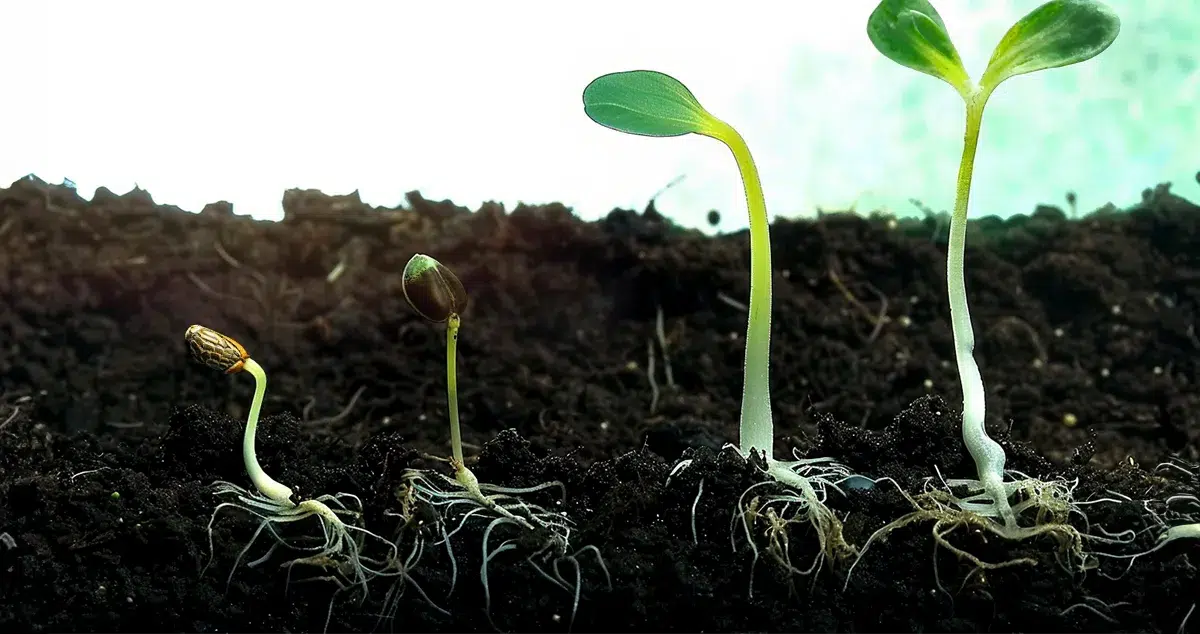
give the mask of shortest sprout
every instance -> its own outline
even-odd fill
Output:
[[[273,479],[263,470],[258,461],[255,446],[256,431],[266,387],[266,375],[263,369],[235,339],[212,329],[199,325],[192,325],[186,331],[185,340],[194,361],[215,370],[229,374],[245,371],[254,377],[256,385],[243,437],[243,455],[247,472],[259,492],[271,499],[290,506],[291,489]]]
[[[468,296],[462,283],[452,271],[432,257],[422,254],[415,254],[408,262],[403,272],[402,288],[406,300],[413,309],[424,318],[435,323],[446,322],[451,316],[461,315],[468,305]]]
[[[239,552],[227,579],[227,583],[264,530],[275,540],[264,555],[246,564],[251,568],[266,562],[281,546],[300,552],[299,556],[283,564],[288,570],[289,580],[292,568],[297,565],[316,566],[333,573],[313,578],[337,583],[339,592],[359,586],[365,598],[368,580],[382,576],[407,578],[407,569],[396,565],[397,552],[390,541],[366,529],[362,521],[364,511],[361,499],[350,493],[326,494],[297,503],[292,501],[293,491],[269,476],[257,461],[255,439],[267,382],[265,371],[235,339],[204,326],[192,325],[185,332],[185,342],[194,361],[212,369],[229,374],[245,371],[255,379],[255,389],[243,437],[243,460],[254,491],[227,481],[214,482],[214,494],[227,500],[216,505],[208,525],[210,557],[205,571],[215,557],[213,526],[221,510],[227,508],[238,509],[260,521],[248,543]],[[313,543],[308,535],[284,538],[279,527],[315,518],[320,522],[321,534]],[[364,553],[368,537],[384,547],[385,560],[373,559]],[[112,492],[113,500],[120,497],[119,492]]]

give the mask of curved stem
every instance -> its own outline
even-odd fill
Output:
[[[251,480],[260,493],[267,497],[277,501],[290,504],[291,489],[270,477],[262,468],[257,460],[255,447],[256,431],[266,387],[266,375],[262,367],[251,358],[245,358],[243,368],[253,376],[256,382],[256,386],[243,438],[243,456],[246,469]]]
[[[746,456],[755,448],[762,451],[768,460],[773,459],[773,422],[770,398],[769,375],[772,287],[771,247],[769,233],[769,222],[759,174],[745,141],[735,129],[721,121],[715,120],[713,129],[703,134],[721,141],[730,149],[737,163],[744,187],[748,211],[751,255],[749,316],[745,346],[744,379],[740,426],[740,450]]]
[[[994,500],[998,511],[1006,523],[1015,521],[1002,483],[1006,457],[1002,447],[987,435],[985,425],[986,397],[980,371],[973,357],[974,335],[966,295],[964,268],[966,228],[969,197],[975,157],[984,108],[990,92],[978,91],[967,97],[966,124],[963,153],[959,168],[955,203],[950,225],[947,259],[947,283],[955,352],[963,396],[962,438],[976,465],[978,478],[985,490]]]
[[[447,321],[447,354],[446,358],[447,376],[447,390],[453,463],[457,471],[463,469],[463,456],[457,396],[456,371],[456,351],[460,319],[457,314],[451,314]]]

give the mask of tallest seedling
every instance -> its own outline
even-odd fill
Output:
[[[1108,7],[1090,0],[1053,0],[1042,5],[1017,22],[997,45],[980,82],[976,85],[966,71],[938,13],[927,0],[883,0],[870,16],[867,31],[872,44],[884,55],[899,64],[948,82],[959,93],[966,105],[966,129],[949,236],[947,260],[947,280],[953,335],[963,395],[962,437],[977,467],[978,482],[966,482],[983,491],[969,507],[981,514],[1001,518],[1007,527],[1016,528],[1016,518],[1003,481],[1006,457],[1002,447],[985,432],[985,394],[979,369],[973,357],[974,337],[967,303],[964,276],[964,252],[968,204],[974,161],[985,104],[994,90],[1009,77],[1082,62],[1102,53],[1116,38],[1120,29],[1119,19]]]
[[[228,375],[246,371],[254,378],[256,386],[243,436],[243,456],[245,468],[256,491],[250,491],[226,480],[214,483],[214,493],[229,500],[217,505],[209,522],[210,564],[213,554],[212,529],[218,513],[225,508],[240,509],[260,520],[258,527],[238,555],[229,575],[230,579],[242,559],[265,529],[275,541],[266,554],[247,565],[253,567],[265,562],[281,545],[305,553],[283,565],[289,569],[299,564],[336,569],[337,574],[317,578],[334,581],[341,591],[350,587],[339,576],[344,577],[361,588],[365,599],[367,583],[372,577],[406,575],[404,569],[394,573],[368,565],[381,563],[362,555],[368,536],[385,545],[394,560],[397,552],[389,541],[361,526],[342,521],[341,514],[359,521],[363,514],[362,501],[353,494],[324,495],[297,503],[292,501],[293,491],[267,474],[257,460],[256,433],[267,381],[265,371],[236,340],[204,326],[192,325],[186,331],[185,340],[193,361]],[[323,539],[316,539],[317,546],[302,544],[301,539],[293,541],[284,538],[278,527],[302,521],[313,516],[320,521]]]

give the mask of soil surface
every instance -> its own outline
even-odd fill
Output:
[[[724,444],[737,440],[748,285],[746,231],[710,237],[674,225],[650,207],[584,223],[563,206],[467,209],[413,195],[398,209],[370,208],[356,197],[295,190],[284,194],[285,220],[254,221],[217,202],[197,214],[158,204],[141,189],[119,197],[102,188],[89,203],[68,188],[22,178],[0,196],[0,631],[811,631],[1177,631],[1200,597],[1200,540],[1181,539],[1140,558],[1075,560],[1053,534],[1008,541],[972,524],[944,538],[989,567],[935,545],[932,520],[916,521],[863,549],[873,532],[914,509],[896,487],[917,495],[930,477],[974,477],[958,428],[960,395],[946,301],[944,235],[937,221],[839,213],[773,223],[774,291],[772,382],[777,456],[833,457],[863,477],[826,491],[846,541],[815,574],[799,574],[820,550],[811,524],[762,496],[783,491],[764,476]],[[1083,539],[1082,550],[1129,555],[1150,549],[1166,524],[1200,519],[1200,506],[1173,496],[1200,495],[1195,466],[1200,456],[1200,208],[1159,185],[1133,210],[1104,209],[1077,219],[1053,206],[1007,219],[975,219],[968,230],[967,283],[987,401],[987,428],[1007,448],[1009,468],[1046,480],[1066,478],[1082,506],[1069,522],[1092,537],[1134,530],[1132,544]],[[235,568],[235,559],[259,526],[244,510],[215,508],[214,480],[249,486],[240,448],[254,382],[245,372],[226,376],[190,361],[182,336],[190,324],[202,324],[240,340],[270,378],[256,445],[264,469],[304,499],[338,492],[360,496],[366,526],[407,553],[419,537],[426,547],[402,584],[387,576],[335,593],[337,570],[280,565],[297,556],[278,551],[254,567],[272,539],[266,532]],[[568,547],[547,560],[546,534],[446,509],[453,549],[437,542],[438,509],[404,499],[406,469],[451,473],[435,456],[449,456],[444,327],[423,321],[404,302],[400,273],[413,253],[428,253],[456,272],[471,296],[459,336],[458,380],[467,462],[483,484],[517,488],[562,483],[517,496],[573,521]],[[287,536],[320,535],[320,523],[313,517],[279,528]]]

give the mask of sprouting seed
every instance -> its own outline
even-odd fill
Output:
[[[463,463],[457,394],[456,369],[456,353],[461,311],[468,305],[468,297],[462,284],[453,272],[433,258],[422,254],[415,254],[404,268],[402,288],[409,305],[424,318],[435,323],[446,322],[446,345],[447,391],[452,451],[452,465],[456,471],[456,476],[464,483],[475,482],[475,477]]]
[[[463,285],[452,271],[428,255],[416,254],[408,262],[403,273],[403,290],[406,300],[415,312],[431,322],[446,324],[446,366],[448,411],[452,455],[448,461],[455,472],[453,479],[439,473],[433,478],[418,470],[406,471],[405,499],[421,501],[440,516],[431,526],[442,534],[437,543],[444,543],[453,565],[452,537],[472,518],[485,524],[483,531],[480,576],[484,592],[484,609],[490,620],[491,587],[488,581],[489,564],[499,553],[518,548],[518,544],[536,544],[535,550],[525,558],[543,578],[574,594],[574,607],[578,607],[581,591],[581,570],[578,557],[587,552],[594,553],[612,588],[602,556],[594,545],[571,551],[570,544],[572,523],[565,515],[517,498],[518,495],[534,493],[552,488],[566,489],[560,481],[549,481],[529,487],[511,488],[482,483],[465,463],[460,428],[457,387],[457,345],[462,313],[469,302]],[[488,544],[493,530],[499,526],[510,526],[525,532],[525,537],[508,539],[490,550]],[[563,575],[561,570],[566,564],[574,568],[574,581]],[[411,510],[405,510],[406,524],[414,517]],[[451,593],[458,568],[452,567]],[[395,611],[394,598],[389,600],[388,612]],[[453,507],[459,514],[453,520],[449,514]]]
[[[468,296],[462,283],[450,269],[431,257],[423,254],[416,254],[409,260],[403,272],[402,289],[406,300],[416,313],[434,323],[446,322],[452,315],[461,315],[468,305]]]
[[[233,338],[204,326],[192,325],[186,330],[185,339],[193,360],[210,368],[230,375],[245,370],[254,377],[256,385],[244,433],[243,456],[247,472],[257,489],[265,496],[286,505],[291,505],[291,489],[273,479],[263,470],[258,461],[255,448],[256,432],[266,387],[266,375],[262,367],[250,357],[244,347]]]
[[[235,340],[214,330],[198,325],[191,325],[185,333],[185,340],[193,359],[198,363],[227,374],[232,374],[245,369],[245,361],[250,357],[242,345]]]
[[[332,567],[366,592],[367,580],[379,576],[407,575],[407,571],[382,568],[383,564],[367,557],[362,552],[366,536],[386,545],[391,553],[389,560],[395,560],[396,550],[391,542],[360,525],[364,510],[360,499],[352,494],[323,495],[297,503],[292,501],[293,490],[268,476],[258,461],[255,447],[256,433],[267,382],[265,370],[248,354],[244,347],[231,337],[199,325],[192,325],[186,330],[185,339],[193,360],[210,368],[229,374],[246,371],[255,379],[255,388],[243,436],[242,450],[245,468],[256,490],[251,491],[230,482],[216,481],[214,494],[233,500],[218,503],[208,524],[210,552],[209,566],[215,553],[213,546],[213,524],[222,508],[241,509],[260,521],[249,542],[240,552],[229,575],[230,580],[242,559],[265,529],[276,541],[264,556],[247,565],[253,567],[265,561],[279,546],[307,552],[283,565],[289,569],[298,564]],[[286,540],[275,527],[299,522],[315,516],[321,523],[323,545],[314,546]],[[342,591],[349,587],[336,576],[319,577],[334,580]],[[345,523],[339,515],[354,518],[355,523]],[[112,498],[117,499],[120,492],[112,492]]]

